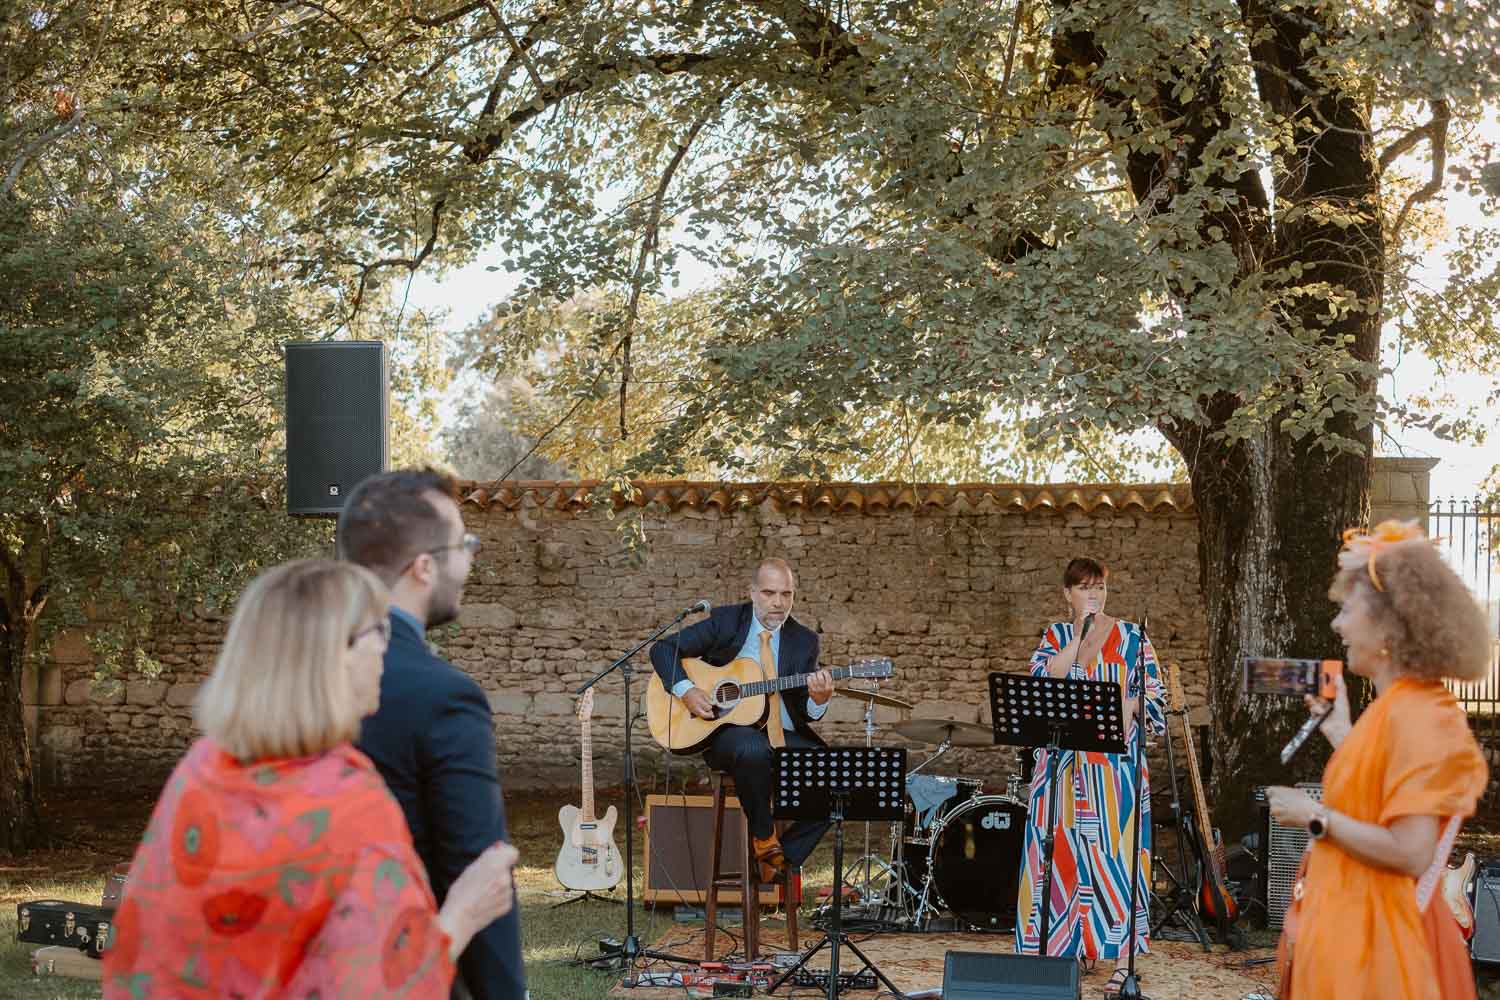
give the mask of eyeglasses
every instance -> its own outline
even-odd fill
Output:
[[[366,634],[377,633],[385,644],[389,642],[391,629],[389,619],[382,619],[370,625],[353,633],[348,640],[349,647],[354,647]]]
[[[466,533],[460,542],[425,550],[429,554],[435,554],[453,549],[463,549],[471,556],[477,555],[481,551],[482,543],[478,537],[471,533]]]

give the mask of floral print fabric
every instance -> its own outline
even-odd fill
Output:
[[[447,936],[436,923],[436,905],[397,804],[367,758],[347,744],[315,757],[242,765],[206,739],[193,745],[166,785],[130,869],[111,944],[102,961],[106,1000],[212,997],[227,1000],[332,1000],[339,997],[447,998],[454,973]]]

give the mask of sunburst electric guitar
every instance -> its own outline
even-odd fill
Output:
[[[1212,825],[1198,767],[1198,759],[1186,710],[1186,700],[1180,677],[1181,667],[1174,666],[1169,672],[1169,687],[1174,710],[1180,712],[1187,764],[1193,795],[1195,837],[1191,844],[1198,857],[1200,878],[1197,899],[1200,916],[1215,923],[1221,943],[1229,943],[1229,927],[1238,917],[1238,905],[1228,888],[1223,872],[1223,848],[1218,831]]]
[[[666,689],[659,676],[653,673],[647,690],[647,716],[652,737],[664,748],[675,753],[695,753],[703,747],[720,727],[728,725],[761,726],[768,716],[768,693],[806,686],[810,673],[764,679],[758,660],[743,656],[720,668],[697,658],[683,658],[681,668],[695,686],[706,693],[715,709],[715,719],[700,719]],[[893,664],[889,658],[854,659],[848,666],[829,670],[833,679],[858,678],[890,678],[893,674]]]
[[[610,805],[602,818],[595,817],[590,723],[593,705],[593,689],[582,696],[577,712],[581,727],[582,761],[581,808],[568,804],[559,811],[559,821],[564,834],[564,840],[554,866],[556,878],[566,888],[578,891],[605,890],[615,887],[623,876],[623,862],[613,837],[617,816],[616,806]]]

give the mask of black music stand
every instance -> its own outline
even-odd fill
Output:
[[[1117,683],[1079,678],[996,673],[989,674],[993,732],[996,744],[1030,747],[1044,746],[1048,752],[1048,811],[1044,841],[1044,889],[1037,904],[1041,907],[1039,953],[1050,956],[1050,896],[1057,815],[1056,773],[1059,749],[1122,754],[1126,750],[1121,709],[1121,688]],[[1023,928],[1018,913],[1017,930],[1018,951]]]
[[[780,819],[832,821],[834,832],[833,917],[824,937],[768,988],[772,994],[826,945],[831,947],[827,1000],[838,1000],[840,946],[849,947],[864,963],[864,968],[873,972],[897,1000],[904,1000],[905,996],[848,937],[842,927],[844,820],[884,821],[901,819],[904,814],[906,761],[905,748],[854,747],[774,749],[773,817]]]

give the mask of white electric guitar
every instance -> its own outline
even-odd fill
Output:
[[[582,808],[569,805],[563,806],[558,815],[564,834],[564,840],[554,867],[556,878],[566,888],[577,891],[605,890],[614,888],[623,877],[623,861],[612,836],[618,815],[615,806],[609,806],[603,818],[595,818],[590,720],[593,706],[593,690],[589,689],[580,700],[577,714],[581,724],[582,762]]]

